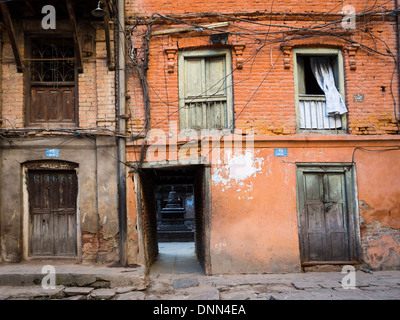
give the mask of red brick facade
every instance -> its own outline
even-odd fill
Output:
[[[8,30],[2,30],[0,85],[1,90],[0,191],[0,261],[18,262],[30,258],[30,201],[26,186],[26,173],[38,163],[49,164],[47,150],[56,148],[60,155],[54,160],[61,166],[67,162],[77,175],[78,191],[75,214],[77,259],[81,261],[151,265],[157,254],[156,187],[164,183],[193,185],[196,250],[206,273],[296,272],[315,263],[360,264],[373,269],[400,268],[400,198],[399,77],[396,59],[399,53],[398,16],[394,1],[341,1],[309,2],[262,0],[241,1],[125,0],[125,26],[119,25],[117,1],[101,1],[111,13],[110,22],[91,16],[90,9],[98,4],[71,0],[79,20],[77,33],[71,27],[72,15],[61,2],[56,4],[64,20],[57,22],[57,31],[46,33],[40,26],[40,14],[28,19],[34,12],[25,2],[17,0],[26,7],[21,13],[13,2],[8,4],[14,20],[14,36],[10,38]],[[55,34],[80,41],[83,72],[76,72],[76,119],[66,124],[49,121],[31,125],[27,106],[30,97],[28,73],[19,71],[15,47],[20,51],[23,65],[30,66],[29,39],[38,35],[51,37]],[[223,117],[228,118],[223,135],[211,142],[200,136],[193,138],[178,135],[183,113],[186,86],[191,80],[182,65],[197,58],[204,71],[211,65],[211,58],[220,58],[218,73],[214,70],[201,76],[223,73],[229,87]],[[305,61],[318,54],[328,56],[335,71],[335,83],[343,97],[348,111],[334,130],[319,131],[300,127],[299,96],[300,90]],[[308,199],[302,188],[308,174],[319,181],[323,196],[319,195],[320,207],[333,216],[319,220],[311,215],[314,225],[324,220],[334,229],[339,210],[333,209],[325,198],[330,186],[342,196],[343,230],[318,235],[326,240],[310,242],[318,248],[308,248],[302,229],[313,229],[302,220],[307,208],[301,201]],[[339,243],[343,234],[346,239],[345,258],[314,260],[303,253],[310,249],[325,253],[329,236]],[[126,38],[123,43],[113,41],[114,33],[124,26]],[[118,57],[118,45],[126,48],[125,69]],[[126,86],[126,110],[118,110]],[[118,156],[126,140],[126,163]],[[123,183],[121,177],[126,178],[126,214],[124,208]],[[111,27],[111,41],[107,42],[104,23]],[[125,72],[127,80],[124,84],[118,76],[119,69]],[[127,122],[127,132],[119,132],[125,118]],[[114,71],[106,60],[111,57],[116,66]],[[201,106],[201,94],[193,98]],[[125,165],[126,172],[120,172],[120,164]],[[354,16],[345,12],[354,9]]]
[[[340,1],[317,2],[279,1],[195,1],[126,1],[126,17],[130,48],[129,52],[130,70],[128,81],[129,106],[133,139],[127,150],[130,164],[153,168],[167,166],[162,162],[152,162],[141,139],[147,133],[144,123],[151,123],[147,129],[161,129],[171,144],[175,142],[171,134],[179,124],[179,60],[179,55],[185,52],[226,48],[231,51],[232,65],[234,132],[239,135],[254,132],[255,137],[254,162],[254,175],[242,180],[232,174],[230,147],[217,146],[225,156],[221,163],[211,162],[211,222],[208,230],[210,273],[295,271],[301,268],[299,252],[299,214],[296,172],[300,164],[347,164],[358,174],[353,178],[355,212],[358,261],[372,268],[398,268],[400,259],[398,237],[400,205],[397,195],[400,191],[398,154],[399,144],[399,80],[395,58],[398,53],[394,2],[377,1],[374,5],[357,0],[351,3],[355,11],[355,28],[345,29],[341,22],[352,21],[341,12],[347,4]],[[296,125],[296,87],[294,51],[303,48],[339,50],[343,60],[344,97],[348,109],[346,129],[338,134],[319,134],[300,131]],[[146,260],[145,253],[138,259],[135,254],[141,245],[134,231],[130,236],[130,249],[135,261]],[[140,218],[140,202],[129,202],[129,222],[133,223]],[[227,43],[211,44],[210,35],[226,33]],[[176,160],[174,147],[170,145],[167,149],[158,149],[167,159]],[[288,158],[276,158],[274,148],[287,148]],[[387,195],[381,204],[373,194]],[[187,140],[182,137],[178,142],[178,150]],[[367,201],[370,210],[367,214],[362,206]],[[393,219],[390,228],[386,228],[387,219]],[[374,170],[375,181],[371,180],[370,170]],[[147,143],[156,146],[151,138]],[[149,108],[144,102],[149,98]],[[135,187],[128,181],[128,188]]]
[[[352,3],[356,10],[357,18],[355,30],[344,30],[341,25],[343,17],[340,13],[343,7],[339,1],[309,5],[287,2],[273,4],[273,15],[269,14],[272,2],[264,1],[247,2],[238,8],[232,1],[219,1],[217,11],[214,3],[197,1],[196,3],[147,1],[132,4],[127,2],[127,19],[133,24],[139,22],[132,32],[132,44],[143,58],[144,45],[140,41],[146,29],[140,23],[150,23],[150,14],[154,14],[150,32],[188,27],[192,25],[204,25],[227,21],[230,27],[217,28],[212,31],[197,32],[193,31],[152,36],[149,44],[148,71],[149,93],[152,111],[151,118],[152,127],[165,129],[169,122],[163,119],[169,114],[170,121],[180,121],[177,110],[178,100],[178,80],[177,53],[186,50],[197,50],[220,47],[210,45],[210,34],[227,31],[229,35],[227,47],[232,49],[234,93],[235,128],[244,130],[251,129],[257,134],[274,135],[292,135],[296,133],[294,93],[293,60],[292,48],[308,47],[313,48],[336,48],[342,50],[345,66],[346,102],[349,111],[348,122],[348,134],[393,134],[398,132],[394,112],[394,99],[398,98],[398,82],[396,74],[392,77],[395,67],[393,56],[396,52],[395,20],[392,16],[393,3],[378,4],[364,18],[365,2]],[[130,100],[130,109],[136,114],[135,121],[143,114],[142,104],[138,97],[142,91],[130,87],[129,94],[136,98]],[[356,102],[353,97],[361,94],[365,96],[363,102]],[[239,57],[236,53],[238,46],[245,46]],[[156,14],[169,15],[173,18],[163,18]],[[243,64],[243,68],[238,69],[238,59]],[[166,52],[170,49],[174,50],[171,56]],[[169,64],[174,72],[168,73]],[[350,68],[350,64],[354,64],[355,68]],[[133,79],[131,85],[138,82]],[[326,24],[322,29],[317,28]]]

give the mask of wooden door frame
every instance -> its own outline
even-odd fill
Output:
[[[346,189],[348,219],[349,223],[349,235],[350,257],[350,261],[319,261],[301,262],[301,266],[324,264],[356,264],[361,262],[361,247],[360,224],[358,202],[358,195],[356,181],[356,169],[355,164],[351,163],[296,163],[296,182],[297,204],[297,212],[300,258],[304,258],[303,249],[304,251],[301,234],[301,212],[300,183],[303,183],[303,175],[305,172],[324,173],[332,173],[336,172],[340,173],[344,173],[345,179],[344,181]]]
[[[72,162],[57,160],[40,160],[36,161],[30,161],[23,163],[21,175],[22,189],[22,244],[22,256],[23,260],[63,259],[68,260],[76,260],[81,261],[82,257],[82,243],[79,204],[80,194],[79,184],[78,164]],[[76,210],[75,214],[76,218],[76,234],[77,252],[76,256],[32,256],[30,253],[30,211],[29,204],[28,181],[28,170],[40,170],[47,171],[52,170],[56,171],[67,170],[74,170],[77,178],[77,187]]]

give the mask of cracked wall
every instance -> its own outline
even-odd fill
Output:
[[[390,151],[382,153],[361,153],[356,156],[360,163],[357,165],[358,175],[359,204],[361,223],[360,222],[361,245],[363,260],[370,268],[375,270],[390,269],[400,269],[400,165],[398,159],[398,151]]]

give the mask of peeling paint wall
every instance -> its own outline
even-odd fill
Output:
[[[233,192],[237,193],[238,199],[245,198],[248,193],[252,191],[253,187],[251,179],[252,178],[256,177],[257,173],[262,173],[261,169],[264,162],[264,158],[257,158],[253,151],[253,150],[246,149],[246,150],[234,153],[230,150],[225,151],[225,157],[226,164],[214,167],[212,173],[212,181],[214,185],[221,187],[223,192]],[[247,197],[250,201],[252,198]]]
[[[400,268],[400,162],[398,161],[400,151],[390,151],[382,153],[372,153],[360,152],[357,156],[358,164],[357,168],[359,172],[364,172],[368,174],[358,174],[359,203],[361,222],[360,231],[361,229],[362,243],[363,259],[368,266],[372,269],[396,269]]]
[[[338,144],[332,149],[330,141],[324,143],[299,143],[294,147],[288,147],[288,157],[274,157],[274,147],[268,147],[268,143],[255,149],[254,153],[244,151],[240,154],[233,155],[230,150],[225,150],[226,162],[212,167],[212,195],[211,264],[213,273],[262,272],[300,272],[300,263],[298,234],[296,180],[296,163],[350,163],[356,145]],[[400,151],[381,153],[359,153],[355,157],[358,190],[360,202],[359,209],[361,223],[357,228],[361,236],[361,259],[365,266],[375,269],[400,269],[399,253],[400,235],[399,229],[400,189],[400,163],[398,159]],[[367,206],[366,203],[372,203],[375,207]]]
[[[361,146],[368,149],[377,150],[386,149],[394,145],[400,146],[400,139],[394,137],[388,140],[378,139],[366,141],[361,138],[355,139],[344,137],[340,139],[322,136],[314,138],[278,140],[272,138],[256,140],[254,151],[250,148],[235,151],[230,148],[220,148],[221,160],[211,166],[211,196],[210,251],[211,274],[232,273],[265,273],[301,272],[297,195],[296,164],[305,163],[313,164],[322,163],[350,164],[354,159],[354,197],[356,229],[356,238],[358,242],[360,263],[366,267],[374,269],[400,269],[399,251],[400,235],[399,228],[400,190],[400,150],[385,152],[367,152],[354,149]],[[139,263],[141,258],[136,223],[136,204],[132,188],[128,206],[130,214],[130,233],[131,263]],[[287,156],[281,157],[275,156],[275,148],[287,148]]]
[[[24,181],[23,166],[28,161],[47,161],[45,149],[60,148],[60,158],[50,160],[60,160],[72,162],[77,164],[78,188],[77,208],[78,230],[78,257],[85,261],[105,263],[110,262],[119,262],[119,237],[118,220],[116,160],[109,157],[104,151],[115,154],[116,146],[114,138],[95,139],[95,144],[82,139],[65,141],[65,138],[47,138],[34,141],[27,139],[14,139],[14,143],[12,148],[5,146],[1,152],[3,165],[1,172],[0,220],[2,221],[0,234],[2,261],[11,262],[19,262],[24,259],[29,259],[29,251],[26,247],[29,240],[27,233],[28,227],[23,224],[28,223],[29,207],[27,198],[23,185]]]
[[[273,158],[273,149],[256,149],[255,151],[245,150],[240,154],[232,155],[230,150],[225,151],[227,163],[224,165],[214,166],[212,170],[212,212],[211,249],[211,264],[213,273],[262,272],[294,272],[299,271],[300,265],[298,245],[296,205],[296,195],[294,186],[295,180],[294,164],[282,164],[280,160]]]

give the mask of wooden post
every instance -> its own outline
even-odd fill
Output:
[[[73,35],[73,39],[77,64],[77,68],[79,73],[82,73],[83,71],[82,57],[79,39],[78,32],[78,30],[76,22],[75,15],[73,7],[71,0],[66,0],[69,18],[71,24],[71,28]]]
[[[104,23],[105,31],[106,47],[107,55],[107,62],[108,68],[110,71],[115,70],[115,65],[114,61],[112,57],[111,45],[110,32],[109,22],[110,18],[108,5],[106,2],[105,7],[106,14],[103,19]]]
[[[13,51],[18,72],[24,72],[24,66],[22,61],[20,52],[16,42],[16,39],[14,30],[10,14],[8,8],[7,4],[3,1],[0,5],[4,21]]]

